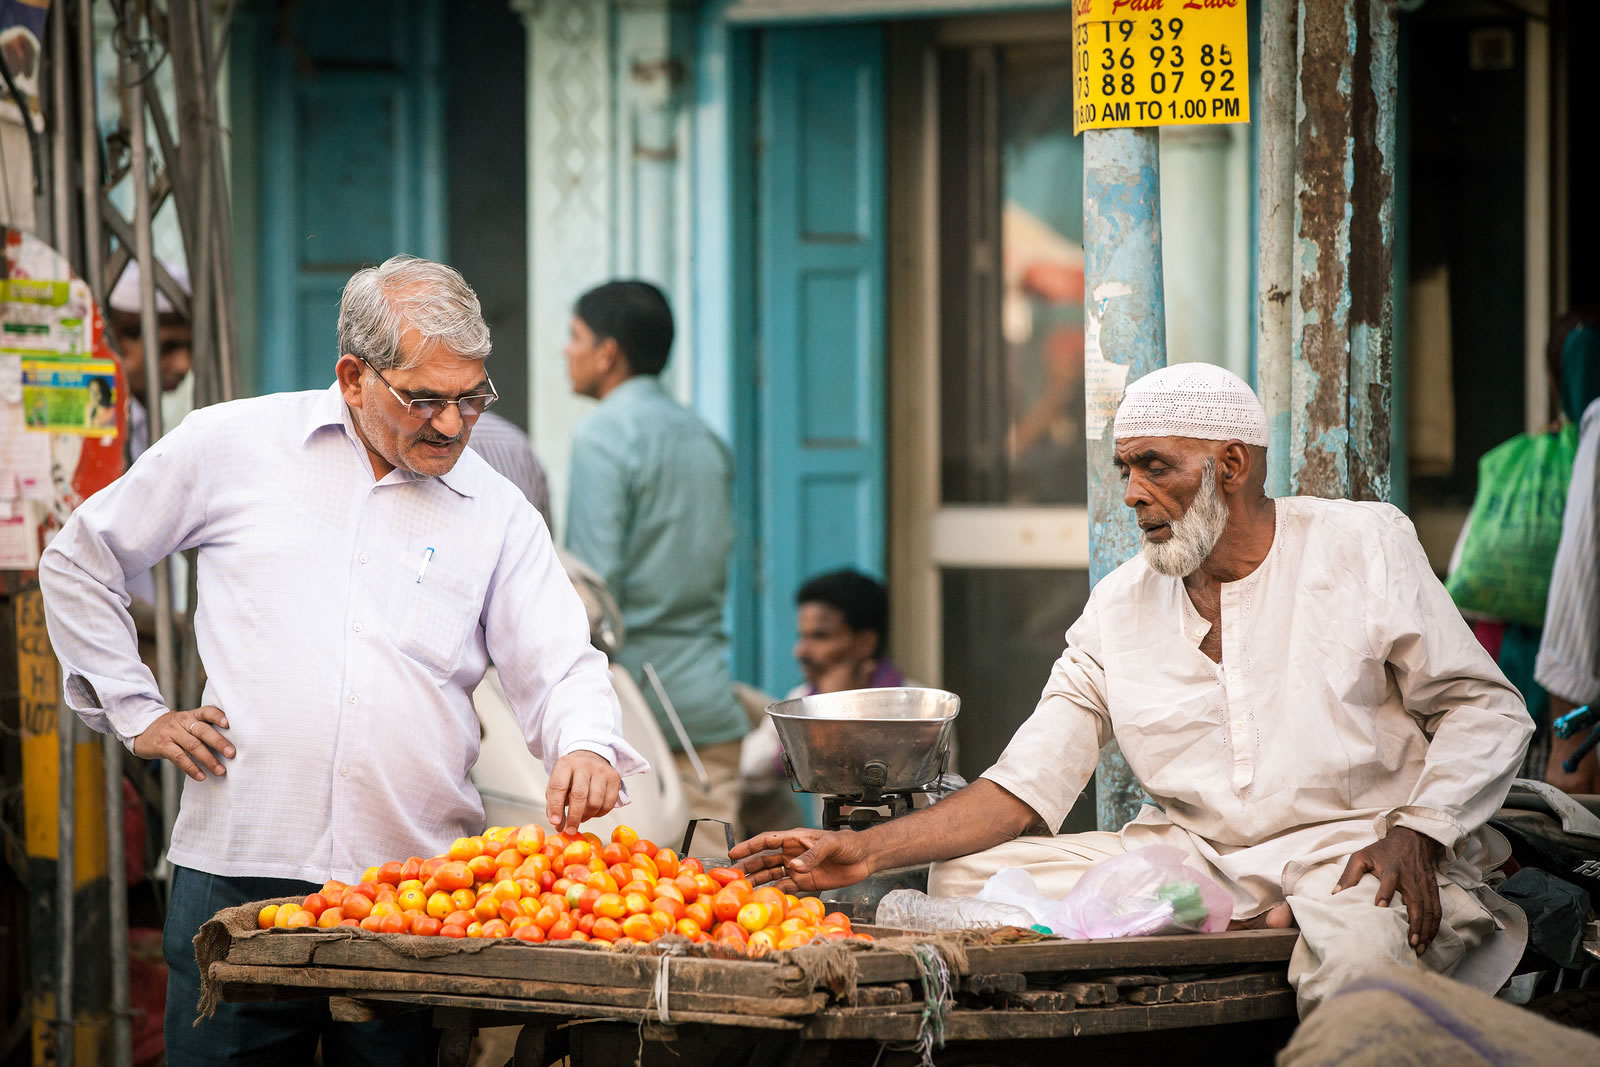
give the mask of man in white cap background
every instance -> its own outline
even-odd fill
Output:
[[[130,398],[128,426],[128,457],[130,464],[149,448],[148,417],[145,406],[151,363],[144,350],[141,330],[140,303],[140,270],[137,262],[130,262],[109,294],[107,320],[120,355]],[[158,288],[157,297],[159,352],[154,362],[159,374],[162,393],[169,393],[177,389],[190,372],[192,360],[192,334],[190,325]],[[180,264],[162,264],[186,294],[190,291],[187,269]]]
[[[1299,927],[1301,934],[1289,971],[1303,1015],[1351,979],[1396,961],[1444,973],[1494,991],[1520,958],[1527,927],[1520,912],[1484,886],[1483,877],[1510,855],[1506,842],[1484,824],[1505,797],[1532,728],[1520,698],[1470,632],[1431,568],[1407,518],[1390,504],[1265,495],[1267,422],[1260,401],[1240,378],[1216,366],[1183,363],[1130,384],[1115,421],[1115,460],[1142,533],[1143,551],[1097,584],[1034,710],[993,767],[971,786],[937,805],[860,833],[799,830],[760,834],[733,851],[756,879],[813,890],[853,883],[878,870],[933,861],[930,893],[971,896],[1000,868],[1025,867],[1047,897],[1060,898],[1094,864],[1145,846],[1169,845],[1232,894],[1235,926]],[[1114,737],[1153,804],[1120,831],[1054,835],[1092,775],[1100,748]]]

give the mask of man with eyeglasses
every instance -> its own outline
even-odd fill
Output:
[[[138,757],[169,759],[189,775],[167,857],[175,867],[163,946],[169,967],[166,1034],[168,1063],[252,1062],[311,1063],[319,1040],[326,1063],[431,1064],[435,1039],[425,1013],[365,1024],[331,1022],[325,1004],[228,1004],[194,1026],[200,979],[191,938],[217,910],[261,899],[309,894],[331,877],[353,884],[370,864],[442,853],[454,838],[483,829],[483,806],[467,775],[478,754],[479,730],[470,697],[492,658],[530,748],[549,768],[548,821],[569,832],[625,799],[620,777],[648,769],[624,738],[604,656],[589,644],[586,616],[539,517],[520,491],[466,447],[474,422],[496,395],[484,365],[491,343],[477,297],[454,269],[425,260],[397,257],[353,275],[340,298],[336,382],[326,390],[264,396],[197,410],[149,449],[120,480],[82,504],[46,551],[39,567],[50,634],[63,667],[66,699],[90,727],[115,732]],[[196,631],[208,678],[201,708],[172,710],[135,652],[125,577],[188,547],[199,549]]]

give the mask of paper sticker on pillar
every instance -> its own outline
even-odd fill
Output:
[[[1074,130],[1249,122],[1248,37],[1245,0],[1074,0]]]
[[[1127,283],[1107,282],[1094,287],[1092,302],[1087,309],[1084,338],[1084,383],[1086,407],[1085,435],[1088,440],[1102,440],[1106,427],[1114,418],[1124,392],[1130,366],[1124,363],[1115,363],[1105,358],[1100,339],[1102,317],[1110,300],[1131,295],[1133,289]]]

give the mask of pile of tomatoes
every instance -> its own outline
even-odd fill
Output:
[[[494,827],[477,836],[457,839],[445,855],[391,862],[367,869],[355,886],[332,879],[300,904],[266,905],[257,916],[260,928],[317,929],[357,926],[368,931],[462,938],[514,938],[525,941],[601,941],[620,948],[676,933],[697,943],[722,942],[756,957],[822,940],[872,940],[871,935],[854,933],[847,915],[827,911],[819,897],[797,898],[768,885],[756,890],[736,867],[710,869],[641,838],[629,827],[618,827],[607,844],[594,834],[546,834],[540,825]]]

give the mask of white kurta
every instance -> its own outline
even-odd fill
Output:
[[[1390,505],[1304,498],[1278,499],[1276,535],[1268,557],[1250,576],[1221,586],[1222,663],[1215,663],[1198,648],[1210,625],[1195,611],[1180,580],[1155,573],[1139,555],[1098,583],[1033,713],[986,776],[1031,806],[1054,831],[1094,771],[1099,748],[1114,735],[1132,770],[1156,803],[1121,832],[1126,847],[1172,843],[1209,864],[1235,897],[1235,917],[1250,918],[1282,900],[1286,869],[1292,872],[1351,855],[1396,826],[1409,827],[1445,845],[1445,878],[1468,889],[1479,885],[1497,835],[1480,828],[1504,799],[1533,728],[1520,697],[1471,633],[1429,565],[1408,519]]]

